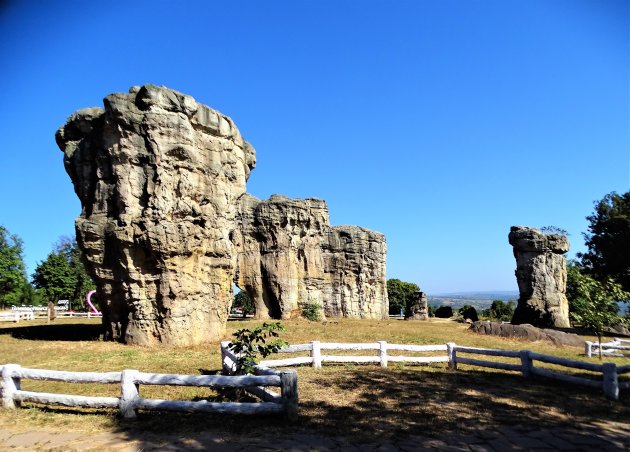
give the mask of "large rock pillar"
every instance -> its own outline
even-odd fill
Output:
[[[517,265],[516,274],[520,295],[512,321],[515,324],[528,323],[538,327],[569,327],[568,301],[565,295],[567,278],[565,253],[569,251],[569,242],[566,236],[559,234],[543,234],[539,229],[517,226],[512,226],[509,235],[509,242],[512,246]]]
[[[88,270],[95,281],[102,311],[106,338],[137,344],[167,343],[177,345],[188,345],[222,338],[232,298],[232,282],[237,257],[231,238],[235,227],[236,201],[245,191],[246,180],[255,164],[255,151],[243,138],[230,118],[197,102],[191,97],[163,87],[147,85],[132,88],[128,94],[116,93],[104,98],[104,109],[94,108],[77,111],[57,133],[57,143],[65,154],[64,163],[82,205],[81,215],[76,221],[77,240],[86,257]]]

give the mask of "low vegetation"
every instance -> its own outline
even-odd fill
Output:
[[[457,371],[449,371],[445,365],[408,366],[397,364],[385,369],[370,365],[349,365],[327,366],[321,369],[299,367],[300,421],[289,426],[281,416],[253,417],[143,412],[133,424],[117,418],[115,410],[90,410],[32,405],[10,412],[0,412],[0,427],[15,430],[43,430],[124,431],[132,438],[165,431],[183,435],[215,430],[234,435],[280,435],[297,432],[337,436],[351,436],[358,441],[409,434],[442,434],[446,431],[462,432],[508,425],[555,426],[576,425],[587,422],[626,422],[630,414],[630,396],[626,390],[616,402],[605,399],[600,391],[542,380],[525,380],[517,373],[463,366]],[[201,346],[148,348],[99,341],[98,319],[80,320],[66,319],[47,326],[43,320],[32,323],[0,325],[0,354],[3,363],[16,363],[26,367],[82,371],[110,371],[132,368],[148,372],[194,374],[220,372],[220,348],[218,342]],[[286,328],[281,337],[293,345],[316,340],[334,342],[372,342],[378,340],[409,344],[437,344],[451,341],[465,345],[509,349],[525,349],[576,359],[584,359],[583,349],[478,335],[468,331],[468,326],[448,319],[432,319],[428,321],[378,321],[337,319],[325,322],[314,322],[298,319],[284,322]],[[117,385],[72,384],[23,380],[23,388],[29,390],[95,395],[117,395]],[[153,386],[140,386],[140,394],[146,397],[189,400],[216,399],[221,395],[207,389]],[[249,321],[228,322],[225,340],[231,340],[235,331],[256,329],[263,322]],[[619,364],[630,364],[630,358],[613,358]]]

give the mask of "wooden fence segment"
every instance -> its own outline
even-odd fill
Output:
[[[280,386],[280,377],[276,375],[262,376],[245,375],[241,376],[228,376],[206,375],[197,376],[187,375],[165,374],[138,373],[135,378],[135,382],[140,384],[153,385],[187,386],[194,387],[227,387],[234,388],[252,386]]]
[[[574,360],[553,356],[540,354],[535,352],[530,351],[529,354],[531,359],[551,364],[555,364],[567,367],[569,367],[596,372],[602,372],[602,365],[598,364],[581,361]]]
[[[28,402],[74,407],[105,408],[119,408],[120,399],[116,397],[106,397],[84,396],[37,392],[19,390],[14,392],[13,396],[14,400],[21,402]]]
[[[72,383],[103,383],[108,384],[119,383],[121,380],[121,372],[109,372],[105,373],[93,372],[83,372],[63,371],[42,369],[21,368],[14,373],[15,377],[23,379],[54,381],[58,381]]]
[[[269,413],[283,413],[283,405],[279,404],[266,402],[254,403],[220,402],[196,401],[178,401],[154,399],[146,399],[140,398],[136,407],[140,409],[163,411],[205,412],[211,413],[240,414],[246,414],[251,415]]]
[[[465,364],[483,367],[513,371],[522,372],[522,364],[513,364],[498,362],[468,358],[461,357],[457,356],[457,364]]]

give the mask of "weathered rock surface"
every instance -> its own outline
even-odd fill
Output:
[[[94,108],[77,111],[57,133],[57,143],[65,154],[64,162],[82,205],[82,214],[76,221],[77,240],[87,259],[88,268],[96,283],[107,337],[137,344],[167,343],[187,345],[222,337],[232,296],[232,283],[236,254],[230,235],[235,228],[236,201],[245,191],[245,184],[251,169],[255,166],[255,151],[242,137],[230,118],[195,101],[192,97],[161,87],[146,85],[132,88],[128,94],[111,94],[104,99],[104,109]]]
[[[330,227],[327,207],[324,201],[317,199],[292,199],[275,194],[268,200],[262,201],[246,193],[241,199],[239,205],[239,228],[234,237],[239,250],[237,271],[235,279],[236,284],[248,293],[256,305],[256,315],[260,318],[291,318],[299,315],[304,304],[316,304],[322,307],[324,315],[333,317],[368,318],[379,319],[387,317],[388,309],[385,272],[386,243],[383,235],[366,229],[350,226]]]
[[[426,320],[429,318],[428,309],[428,300],[425,293],[421,291],[416,291],[413,295],[409,309],[405,316],[405,319],[410,320]]]
[[[569,242],[566,236],[559,234],[544,234],[537,229],[517,226],[513,226],[509,234],[509,242],[512,246],[517,265],[516,274],[520,295],[512,321],[515,324],[527,323],[540,327],[569,327],[568,301],[565,294],[567,277],[565,253],[569,250]]]
[[[542,340],[552,342],[557,345],[577,346],[582,347],[584,344],[584,340],[575,334],[548,329],[537,328],[529,324],[525,324],[515,325],[507,323],[502,323],[483,321],[477,321],[472,324],[470,328],[473,332],[481,334],[491,335],[514,338],[530,341],[537,341]]]
[[[386,243],[383,234],[352,226],[330,227],[326,202],[315,199],[302,200],[276,196],[264,202],[245,194],[245,183],[256,163],[255,150],[245,141],[231,119],[185,95],[163,87],[147,85],[105,97],[104,108],[89,108],[75,112],[55,135],[59,146],[64,152],[64,163],[83,208],[76,222],[77,240],[87,260],[87,268],[96,283],[107,338],[145,345],[160,343],[187,345],[222,338],[232,298],[233,281],[253,297],[260,317],[288,318],[299,313],[301,303],[318,303],[326,315],[362,318],[387,318],[388,309],[385,274]]]

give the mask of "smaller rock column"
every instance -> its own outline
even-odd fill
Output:
[[[421,291],[416,291],[413,295],[412,301],[407,313],[406,312],[405,319],[408,320],[427,320],[429,316],[428,315],[428,300],[425,293]]]
[[[517,265],[515,273],[520,293],[518,304],[512,319],[512,324],[521,324],[528,323],[538,327],[569,327],[568,302],[566,295],[566,286],[567,278],[565,253],[569,251],[569,242],[566,236],[559,234],[545,234],[537,229],[519,226],[512,226],[509,235],[509,242],[512,246]]]

